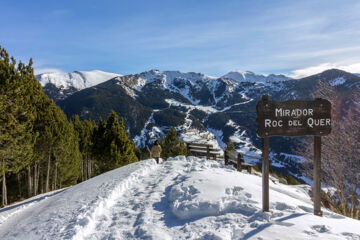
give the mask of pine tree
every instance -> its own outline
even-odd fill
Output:
[[[31,60],[28,67],[20,62],[17,66],[14,58],[10,59],[5,49],[0,47],[0,120],[0,173],[2,180],[2,205],[7,205],[8,201],[7,197],[6,174],[11,172],[16,174],[28,164],[31,159],[33,154],[32,147],[35,139],[31,133],[32,131],[32,121],[34,116],[31,110],[32,106],[29,102],[29,92],[23,90],[25,85],[29,82],[28,74],[31,67]]]
[[[120,166],[126,165],[133,162],[138,161],[138,159],[135,153],[135,146],[133,142],[127,137],[123,119],[121,118],[119,125],[120,125],[120,133],[118,138],[117,139],[117,144],[121,147],[119,148],[120,152],[120,160],[119,162]]]
[[[89,120],[81,121],[80,120],[78,115],[74,115],[71,119],[71,121],[73,125],[78,139],[79,145],[79,149],[81,153],[82,157],[81,170],[81,180],[83,181],[88,179],[92,177],[93,171],[92,150],[93,144],[93,137],[95,125],[95,123]]]
[[[164,159],[166,159],[169,157],[174,157],[180,155],[186,155],[187,153],[186,147],[183,141],[181,143],[177,136],[176,130],[173,128],[171,128],[169,132],[167,134],[165,138],[161,143],[162,148],[162,152],[161,154]]]
[[[113,110],[109,115],[107,120],[106,125],[100,120],[94,132],[94,151],[97,158],[96,166],[97,168],[97,172],[100,173],[134,162],[138,160],[135,153],[135,147],[133,142],[129,140],[126,134],[123,118],[119,122],[117,114]],[[101,155],[101,157],[97,157]]]
[[[92,143],[91,153],[95,160],[94,163],[94,174],[97,175],[103,172],[102,167],[103,169],[103,163],[105,158],[104,153],[105,155],[105,140],[104,138],[106,126],[104,121],[103,121],[101,117],[100,117],[97,124],[95,125],[94,130],[92,136]]]
[[[225,146],[225,150],[230,151],[235,151],[235,148],[233,143],[230,138],[229,140],[226,147]]]
[[[92,153],[92,149],[94,144],[93,141],[92,142],[95,126],[95,125],[94,121],[86,120],[83,123],[83,127],[84,133],[83,137],[84,139],[81,153],[82,152],[85,165],[84,169],[83,169],[87,179],[92,177],[94,172],[93,168],[94,162]]]
[[[82,156],[79,150],[79,146],[73,124],[68,122],[64,118],[64,128],[62,132],[62,138],[59,140],[54,152],[55,160],[55,172],[53,182],[53,189],[57,189],[58,187],[62,187],[71,185],[76,184],[81,174],[81,168]]]
[[[48,98],[35,78],[32,66],[32,60],[26,65],[20,62],[17,64],[14,58],[10,58],[6,50],[0,47],[0,180],[2,184],[2,205],[6,205],[10,201],[19,200],[22,196],[23,189],[28,188],[28,197],[60,187],[74,184],[79,180],[81,157],[78,141],[73,125],[68,122],[66,117],[60,108],[56,106],[54,102]],[[92,139],[92,131],[95,124],[85,120],[82,124],[85,133],[84,144],[87,148],[84,152],[92,152],[88,148],[92,143],[87,139]],[[9,176],[12,192],[8,200],[7,180]],[[26,176],[27,185],[20,183]],[[91,175],[90,168],[87,176]],[[13,190],[18,188],[18,193]],[[93,165],[88,163],[87,167]]]

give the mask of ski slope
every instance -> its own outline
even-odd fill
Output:
[[[237,172],[231,167],[215,161],[209,161],[192,157],[185,158],[180,156],[159,164],[153,159],[138,162],[106,173],[74,186],[39,196],[0,210],[0,239],[137,239],[264,239],[360,239],[360,222],[325,210],[323,218],[312,215],[313,205],[308,194],[309,185],[289,186],[281,184],[275,179],[270,180],[270,213],[261,212],[261,176]]]

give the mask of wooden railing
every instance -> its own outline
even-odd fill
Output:
[[[244,160],[242,154],[234,151],[230,151],[226,150],[225,149],[224,154],[225,165],[233,165],[238,171],[242,171],[242,169],[246,169],[250,174],[251,172],[252,165],[244,162]]]
[[[190,157],[191,155],[198,156],[206,156],[207,159],[212,159],[216,160],[217,156],[221,155],[220,154],[220,149],[216,149],[210,144],[191,143],[186,143],[187,149],[187,153]]]

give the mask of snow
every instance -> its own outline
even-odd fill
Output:
[[[146,136],[148,133],[148,132],[147,128],[150,123],[154,123],[153,113],[152,112],[149,118],[145,124],[144,127],[141,131],[140,135],[135,136],[133,140],[135,144],[136,147],[140,148],[144,148],[146,144]]]
[[[165,100],[169,105],[169,107],[174,106],[181,106],[186,108],[192,110],[196,109],[204,112],[209,114],[212,113],[218,112],[219,111],[210,106],[194,105],[193,105],[182,103],[173,99],[165,99]]]
[[[194,100],[190,93],[190,86],[194,88],[200,90],[202,83],[206,83],[213,82],[213,80],[217,79],[216,77],[208,76],[200,73],[175,71],[167,71],[151,70],[139,74],[138,81],[137,85],[134,87],[138,89],[136,90],[141,90],[143,86],[150,83],[157,82],[163,90],[164,89],[171,91],[179,93],[187,99],[193,104],[198,104],[199,100]],[[179,88],[175,86],[174,82],[175,80],[180,81],[187,83],[184,88]]]
[[[333,79],[329,81],[329,84],[332,86],[336,86],[341,85],[346,82],[346,79],[343,77],[340,77]]]
[[[212,145],[215,149],[222,149],[221,148],[219,144],[217,138],[212,132],[208,131],[201,131],[195,128],[190,128],[180,133],[180,139],[185,142],[199,143],[202,144],[208,144]],[[223,155],[222,150],[220,150],[219,153]]]
[[[360,239],[360,221],[348,218],[323,209],[324,217],[313,216],[313,204],[308,193],[310,186],[306,185],[288,186],[275,181],[270,181],[270,212],[262,213],[261,176],[235,171],[233,167],[227,166],[220,162],[190,157],[179,156],[158,164],[152,159],[134,163],[98,176],[75,186],[53,192],[1,209],[0,239],[172,239],[341,239]]]
[[[120,74],[105,72],[98,70],[91,71],[75,71],[71,73],[55,72],[43,73],[35,76],[43,87],[49,83],[53,84],[58,88],[64,89],[68,89],[72,87],[78,90],[94,86],[111,79],[118,76],[122,76]]]
[[[227,80],[231,79],[238,82],[263,82],[261,83],[270,82],[277,82],[290,80],[292,79],[283,75],[279,75],[271,74],[267,76],[259,74],[258,74],[248,71],[235,70],[228,73],[221,77],[222,79],[226,79]]]
[[[235,121],[229,120],[226,125],[235,128],[234,134],[230,136],[229,139],[235,144],[236,148],[235,150],[243,154],[244,155],[244,159],[246,162],[255,164],[258,160],[259,159],[261,154],[261,150],[257,149],[253,144],[250,138],[247,134],[246,130],[242,130],[241,127],[234,122]]]
[[[124,85],[123,82],[119,81],[117,84],[117,85],[122,86],[128,96],[133,97],[131,98],[136,99],[136,97],[138,97],[137,95],[132,88],[128,87],[125,83]]]
[[[224,149],[226,145],[223,141],[223,131],[220,129],[215,129],[208,127],[207,126],[207,130],[214,135],[216,139],[219,146],[223,149]],[[222,154],[223,154],[222,150],[221,153]]]

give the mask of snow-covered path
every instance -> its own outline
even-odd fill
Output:
[[[309,185],[289,186],[281,184],[275,179],[270,180],[270,213],[261,212],[261,176],[236,172],[233,168],[218,162],[190,157],[175,157],[158,165],[153,159],[138,162],[109,172],[72,187],[34,198],[20,204],[0,210],[0,239],[141,239],[264,239],[360,239],[360,221],[347,218],[324,210],[324,218],[312,215],[312,203],[308,194]]]
[[[161,199],[165,197],[164,193],[169,182],[177,182],[176,179],[183,174],[183,169],[176,171],[170,167],[172,164],[168,162],[164,162],[147,175],[141,178],[140,182],[132,187],[131,191],[125,192],[123,196],[119,198],[111,209],[106,209],[103,214],[96,219],[95,227],[86,231],[79,231],[73,239],[144,239],[148,238],[159,239],[171,239],[170,235],[166,234],[167,230],[165,225],[161,224],[161,220],[164,216],[163,212],[156,208],[156,203],[161,203]],[[160,204],[157,206],[161,208]]]

